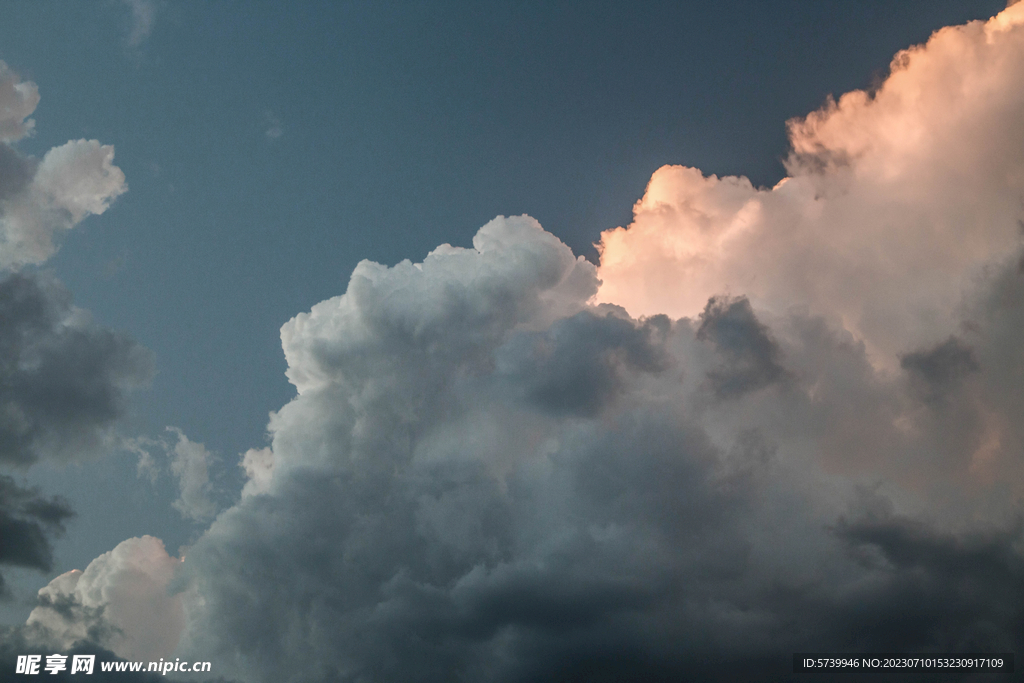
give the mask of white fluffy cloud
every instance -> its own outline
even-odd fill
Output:
[[[49,150],[40,161],[23,156],[8,144],[32,133],[34,122],[28,118],[40,100],[35,84],[22,81],[0,61],[0,269],[11,269],[27,264],[40,264],[54,253],[61,233],[72,228],[90,214],[102,214],[116,198],[127,190],[124,174],[113,162],[114,147],[91,140],[77,140]]]
[[[26,629],[36,641],[60,649],[69,649],[78,641],[88,641],[109,649],[126,659],[153,661],[170,655],[176,647],[184,619],[181,595],[170,594],[169,586],[182,560],[168,556],[161,541],[149,536],[126,540],[110,551],[93,560],[84,571],[75,570],[58,576],[39,592],[40,603],[29,616]]]
[[[789,122],[792,151],[786,163],[791,176],[772,189],[754,189],[745,178],[704,176],[696,168],[664,167],[654,174],[629,227],[605,232],[601,238],[600,299],[622,305],[635,315],[659,313],[694,316],[711,296],[730,292],[748,296],[756,307],[783,313],[792,306],[807,306],[811,312],[831,315],[868,345],[874,361],[893,366],[897,354],[940,339],[954,325],[963,295],[989,266],[1014,253],[1021,243],[1021,198],[1024,186],[1024,88],[1024,6],[1016,5],[992,19],[939,30],[926,44],[903,51],[893,59],[892,73],[875,92],[850,92],[803,119]]]
[[[1000,609],[1020,578],[1019,530],[1011,523],[1020,495],[1020,447],[1006,440],[992,451],[985,410],[1007,419],[1017,403],[983,387],[991,375],[1016,387],[985,360],[1000,342],[971,347],[957,340],[906,355],[902,376],[878,374],[851,333],[806,312],[760,318],[746,299],[715,298],[695,319],[631,319],[617,306],[586,304],[597,285],[594,269],[526,218],[508,218],[485,225],[473,251],[441,247],[421,264],[359,265],[345,295],[318,305],[281,330],[298,396],[272,418],[273,450],[248,454],[252,489],[195,544],[184,569],[197,595],[178,655],[232,661],[229,675],[245,680],[561,680],[600,671],[610,678],[733,680],[775,675],[769,665],[779,653],[815,647],[1012,648],[1018,608]]]
[[[114,148],[91,140],[76,140],[50,150],[35,167],[35,174],[20,191],[4,199],[0,206],[0,268],[11,268],[26,264],[38,264],[49,258],[57,249],[56,241],[61,233],[72,228],[90,214],[102,214],[115,198],[127,190],[123,172],[113,164]]]

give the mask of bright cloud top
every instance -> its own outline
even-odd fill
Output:
[[[1024,47],[1024,5],[1015,5],[991,20],[942,29],[925,44],[900,52],[892,62],[891,74],[876,92],[852,91],[801,120],[789,121],[792,151],[786,163],[791,176],[771,190],[756,190],[745,178],[704,176],[697,169],[666,166],[653,175],[644,197],[634,207],[634,223],[602,234],[599,300],[621,304],[634,315],[696,316],[710,296],[729,292],[748,296],[755,306],[783,314],[791,306],[807,306],[812,312],[832,315],[869,345],[870,350],[890,365],[897,353],[940,339],[953,327],[964,293],[989,265],[1012,256],[1021,242],[1021,201],[1024,190]]]

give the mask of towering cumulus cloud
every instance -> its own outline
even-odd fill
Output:
[[[853,91],[803,119],[788,122],[792,149],[786,164],[791,176],[771,190],[757,190],[744,177],[706,177],[697,169],[665,166],[654,175],[629,227],[605,232],[600,243],[602,288],[599,299],[624,305],[632,314],[696,315],[710,296],[731,292],[748,296],[756,307],[782,314],[794,305],[831,316],[863,340],[877,360],[890,365],[896,354],[932,340],[954,325],[965,289],[996,260],[1010,257],[1021,243],[1021,198],[1024,188],[1024,64],[1021,36],[1024,7],[1016,5],[989,21],[941,29],[924,45],[903,51],[894,57],[889,78],[874,92]]]
[[[419,264],[359,264],[344,295],[319,304],[281,329],[296,397],[271,418],[272,448],[248,453],[243,464],[253,478],[239,504],[222,514],[192,549],[179,581],[190,590],[180,654],[223,662],[231,675],[246,681],[358,681],[777,680],[796,651],[1020,651],[1024,577],[1020,508],[1024,485],[1024,355],[1024,269],[1020,265],[1024,153],[1024,7],[1021,3],[989,21],[938,31],[926,45],[898,54],[890,77],[873,93],[852,92],[791,126],[790,178],[771,190],[754,189],[746,179],[706,177],[696,170],[669,166],[656,172],[629,228],[604,233],[597,270],[527,217],[499,218],[481,228],[470,250],[442,245]]]
[[[792,126],[791,178],[770,191],[676,166],[657,171],[630,227],[604,234],[599,269],[578,257],[529,217],[497,218],[480,229],[471,248],[439,247],[420,264],[359,264],[343,293],[285,324],[281,336],[296,397],[270,418],[271,448],[246,452],[242,464],[251,479],[237,504],[219,515],[176,571],[185,627],[155,638],[184,659],[214,660],[223,676],[246,681],[748,681],[784,679],[794,651],[1024,651],[1024,539],[1020,514],[1024,483],[1024,351],[1024,279],[1020,239],[1024,177],[1024,3],[990,20],[938,32],[927,45],[899,54],[890,77],[874,94],[851,93]],[[79,595],[68,578],[52,595]],[[81,633],[53,617],[54,630]]]

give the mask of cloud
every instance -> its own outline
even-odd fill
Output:
[[[264,124],[266,125],[265,136],[271,140],[275,140],[281,137],[284,133],[281,122],[278,117],[269,111],[266,111],[264,115]]]
[[[215,515],[218,508],[213,499],[214,492],[209,470],[215,458],[202,443],[191,441],[180,428],[169,426],[165,430],[175,436],[173,442],[162,438],[137,437],[120,439],[119,447],[138,456],[137,473],[139,478],[145,477],[154,485],[165,469],[162,463],[166,460],[171,475],[177,480],[179,495],[172,505],[182,516],[196,522],[207,521]],[[273,466],[268,457],[255,450],[250,450],[243,459],[242,465],[253,479],[261,482],[267,479],[261,468]],[[260,487],[256,482],[250,490]]]
[[[937,342],[955,322],[958,303],[989,264],[1020,247],[1021,194],[1024,190],[1024,96],[1016,85],[1024,76],[1021,36],[1024,31],[1024,6],[1014,6],[986,22],[978,21],[937,31],[926,44],[900,52],[893,60],[889,77],[873,92],[853,91],[788,125],[792,150],[785,164],[791,176],[772,189],[755,189],[746,178],[705,176],[697,169],[669,165],[655,172],[643,198],[635,205],[632,225],[604,232],[600,243],[602,288],[598,299],[622,305],[634,315],[696,316],[712,295],[745,295],[754,307],[782,314],[791,306],[805,306],[813,313],[832,316],[866,343],[873,361],[894,368],[898,355]]]
[[[49,150],[40,162],[22,158],[12,148],[0,146],[0,167],[5,166],[10,170],[0,173],[0,180],[5,180],[8,188],[0,191],[0,269],[11,269],[27,264],[39,264],[49,258],[57,249],[56,241],[61,233],[72,228],[89,215],[104,213],[114,199],[127,190],[124,175],[113,163],[114,147],[100,144],[96,141],[77,140]]]
[[[123,413],[128,392],[148,381],[153,371],[150,353],[123,334],[98,326],[85,311],[72,306],[69,293],[56,281],[40,275],[13,274],[0,281],[0,348],[4,357],[0,364],[0,463],[24,466],[44,457],[63,461],[96,451],[108,443],[114,423]]]
[[[261,449],[250,449],[242,455],[239,465],[245,472],[247,479],[241,493],[242,498],[268,492],[273,476],[274,464],[272,451],[269,447]]]
[[[66,502],[59,498],[44,498],[37,489],[20,487],[11,477],[0,476],[0,565],[25,567],[50,572],[53,560],[49,537],[64,532],[64,523],[74,515]],[[4,596],[7,592],[4,580],[0,574],[0,596]]]
[[[1019,519],[1024,438],[1016,418],[1024,399],[1019,337],[1024,328],[1024,282],[1020,269],[1021,125],[1024,103],[1014,87],[1024,67],[1024,14],[1013,10],[990,21],[939,31],[928,44],[897,56],[891,77],[872,95],[854,93],[791,125],[790,179],[771,190],[754,189],[745,179],[706,177],[697,170],[670,166],[656,172],[629,228],[605,233],[597,271],[528,218],[498,218],[482,228],[470,250],[441,246],[420,264],[358,265],[345,292],[286,323],[281,336],[296,397],[271,417],[272,448],[247,454],[248,492],[193,545],[182,579],[195,592],[179,652],[222,657],[244,679],[541,681],[603,676],[608,680],[774,680],[787,673],[791,652],[804,650],[1007,651],[1021,646],[1016,591],[1024,562]]]
[[[765,326],[758,321],[747,299],[743,298],[733,300],[711,297],[701,314],[696,336],[698,340],[712,342],[727,362],[707,374],[716,394],[724,398],[732,397],[767,386],[785,379],[786,371],[780,364],[780,350]]]
[[[137,48],[148,38],[152,31],[156,19],[157,5],[155,0],[124,0],[124,4],[130,8],[132,15],[132,23],[128,39],[128,47]]]
[[[92,561],[84,571],[74,570],[60,575],[39,591],[39,603],[27,620],[25,632],[36,645],[46,645],[62,651],[84,641],[112,650],[126,659],[152,661],[169,657],[177,644],[184,618],[181,595],[171,595],[168,588],[181,561],[168,555],[161,541],[149,536],[125,540],[115,548]]]
[[[127,190],[124,174],[113,162],[114,147],[91,140],[77,140],[49,150],[41,161],[21,155],[11,144],[33,132],[35,122],[27,117],[35,110],[40,98],[35,83],[22,81],[0,61],[0,270],[41,263],[55,252],[60,234],[72,228],[89,215],[104,213],[112,201]]]
[[[0,144],[5,145],[32,134],[34,126],[34,120],[28,118],[36,108],[40,99],[36,85],[30,82],[21,82],[20,78],[10,70],[6,63],[0,60]]]
[[[59,461],[91,455],[114,444],[113,426],[125,411],[128,392],[149,381],[153,371],[151,355],[127,336],[96,324],[86,311],[73,307],[70,294],[59,282],[45,274],[18,272],[20,266],[43,263],[56,249],[56,236],[92,214],[101,214],[125,188],[123,173],[112,164],[113,148],[94,141],[72,141],[48,151],[41,161],[22,155],[11,145],[33,132],[34,122],[28,118],[40,100],[35,84],[21,81],[0,61],[0,270],[15,270],[0,277],[0,466],[26,467],[43,458]],[[8,477],[0,477],[0,565],[50,571],[53,560],[50,539],[63,532],[65,521],[73,515],[66,502],[17,485]],[[0,576],[0,593],[5,590]]]
[[[504,218],[483,227],[473,249],[440,247],[421,264],[359,264],[344,295],[322,303],[284,326],[282,336],[297,397],[271,418],[272,449],[246,454],[252,479],[238,505],[221,514],[190,552],[183,576],[195,594],[178,654],[234,662],[228,674],[246,680],[411,680],[555,681],[590,675],[651,680],[773,680],[788,669],[792,651],[840,648],[929,650],[1015,648],[1019,611],[1005,605],[998,587],[1014,583],[1023,559],[1014,515],[1019,498],[974,465],[974,450],[985,439],[978,401],[1009,418],[1018,405],[964,384],[950,384],[946,404],[924,400],[907,377],[877,371],[852,333],[805,311],[761,318],[746,299],[714,298],[698,319],[631,319],[615,306],[587,304],[597,285],[594,269],[526,218]],[[961,347],[925,351],[904,373],[933,365],[964,367]],[[1006,442],[990,465],[1019,483],[1020,444]],[[977,379],[998,341],[980,321]],[[953,408],[962,434],[953,440],[941,429]],[[970,588],[992,578],[993,590]]]
[[[171,471],[178,480],[180,492],[179,498],[171,505],[185,517],[197,521],[211,519],[216,514],[216,506],[211,498],[212,488],[209,478],[209,465],[212,457],[203,444],[190,441],[180,429],[172,427],[166,428],[177,436],[177,440],[171,451]]]

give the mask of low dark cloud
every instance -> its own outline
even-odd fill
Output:
[[[53,559],[50,538],[64,531],[64,523],[74,515],[66,502],[56,497],[44,498],[37,489],[20,487],[11,477],[0,476],[0,566],[18,566],[44,571],[51,571]],[[6,594],[6,586],[0,574],[0,596]]]
[[[150,353],[123,334],[103,328],[90,320],[88,314],[72,306],[69,293],[56,281],[40,275],[13,274],[0,281],[0,462],[9,465],[27,465],[43,457],[69,459],[94,451],[104,443],[114,422],[124,412],[127,392],[149,380],[152,373]]]
[[[788,375],[781,363],[779,347],[771,337],[768,329],[756,317],[747,298],[711,297],[700,317],[700,325],[697,330],[697,339],[711,341],[725,361],[720,366],[708,372],[707,376],[713,390],[720,398],[734,398],[781,381]]]
[[[9,145],[0,142],[0,202],[23,191],[31,180],[35,173],[37,164],[33,159],[25,157],[19,153]]]
[[[976,356],[973,349],[955,336],[950,336],[947,340],[931,348],[908,353],[900,357],[900,365],[911,377],[918,391],[930,401],[940,400],[944,394],[956,388],[965,377],[980,370]]]
[[[1019,652],[1024,632],[1024,526],[1019,522],[1007,528],[975,530],[957,533],[937,529],[921,521],[892,515],[851,520],[841,519],[834,532],[845,542],[874,584],[872,591],[863,591],[857,604],[847,604],[844,626],[867,649],[886,647],[902,652],[921,652],[929,648],[950,652]],[[858,609],[863,617],[857,620]]]
[[[633,321],[610,314],[599,315],[589,312],[582,312],[572,317],[559,321],[543,332],[525,332],[514,336],[495,353],[499,372],[509,377],[510,385],[522,392],[525,399],[539,410],[559,415],[566,414],[595,415],[623,389],[625,383],[623,375],[637,371],[656,373],[668,368],[669,358],[660,347],[672,323],[664,316],[650,318],[638,327]]]

